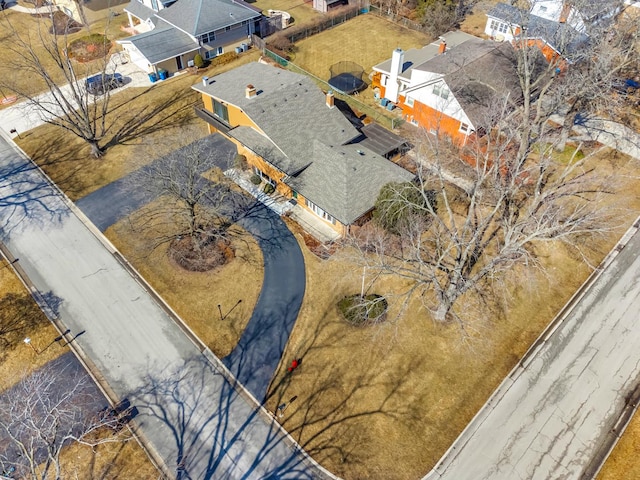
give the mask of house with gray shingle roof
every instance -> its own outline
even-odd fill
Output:
[[[381,188],[389,182],[404,182],[414,180],[413,174],[371,150],[361,143],[363,136],[333,103],[333,93],[324,94],[309,77],[255,61],[208,79],[191,87],[202,94],[204,107],[196,112],[209,124],[210,132],[220,132],[236,144],[239,153],[245,155],[254,173],[270,184],[281,194],[290,198],[323,220],[341,235],[346,234],[350,226],[363,221],[373,209]]]
[[[411,124],[435,135],[448,137],[458,145],[465,145],[474,133],[490,131],[497,108],[504,106],[512,108],[518,105],[522,97],[517,71],[517,62],[511,45],[484,40],[461,32],[448,32],[438,41],[424,47],[420,50],[410,50],[406,53],[399,49],[394,50],[390,59],[375,66],[372,85],[384,104],[391,103],[400,109],[404,118]]]
[[[240,0],[133,0],[124,8],[129,17],[130,26],[137,34],[118,41],[134,63],[150,73],[165,70],[171,73],[189,66],[196,54],[200,53],[206,60],[226,52],[248,45],[250,36],[255,33],[262,18],[261,11]]]
[[[548,60],[561,59],[565,62],[572,63],[579,57],[581,48],[588,42],[590,29],[614,18],[620,10],[620,5],[615,2],[604,2],[600,0],[584,0],[578,4],[564,0],[529,0],[527,8],[521,8],[515,5],[504,3],[497,3],[487,14],[487,21],[484,34],[495,40],[511,42],[515,40],[522,40],[538,46]]]

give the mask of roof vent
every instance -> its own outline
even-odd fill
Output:
[[[359,155],[363,155],[366,153],[363,151],[358,149],[357,152]]]

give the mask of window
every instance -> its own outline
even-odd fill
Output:
[[[468,135],[470,133],[471,133],[470,125],[462,122],[460,124],[459,131]]]
[[[490,27],[491,30],[495,32],[496,31],[503,34],[507,33],[508,27],[508,25],[504,23],[500,22],[496,20],[491,20]]]
[[[214,114],[221,119],[228,123],[229,119],[227,106],[215,99],[213,99]]]
[[[381,81],[382,79],[382,86],[387,86],[387,83],[388,77],[383,75]]]
[[[439,83],[433,86],[433,94],[439,96],[444,99],[448,99],[450,91],[444,83]]]
[[[404,100],[405,105],[410,106],[408,107],[413,107],[414,105],[414,100],[412,97],[408,96],[406,97],[405,98],[405,102]]]
[[[226,26],[225,29],[225,31],[229,31],[231,30],[231,26]]]
[[[216,54],[219,55],[221,55],[223,52],[223,48],[222,46],[218,46]]]
[[[307,199],[305,199],[305,202],[308,207],[317,215],[325,220],[326,220],[335,225],[337,223],[336,222],[335,218],[330,215],[323,210],[319,207]]]
[[[210,33],[202,35],[201,38],[201,42],[204,44],[209,43],[215,41],[215,36],[214,32],[210,32]]]

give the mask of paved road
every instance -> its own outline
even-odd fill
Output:
[[[301,307],[305,289],[305,271],[302,253],[295,238],[278,215],[260,203],[250,199],[250,203],[234,202],[239,209],[227,213],[256,238],[262,250],[265,270],[262,290],[252,315],[235,349],[223,361],[236,377],[254,396],[259,401],[263,401],[279,363]],[[148,193],[137,186],[138,179],[145,176],[138,171],[108,185],[77,201],[76,204],[89,218],[102,231],[151,200]],[[211,168],[214,164],[226,171],[229,166],[229,160],[236,153],[235,145],[220,135],[211,135],[199,141],[219,153],[206,168]]]
[[[129,398],[139,411],[138,422],[151,447],[178,477],[198,479],[280,478],[303,479],[316,477],[271,422],[262,418],[256,409],[239,395],[141,285],[120,263],[64,200],[4,136],[0,141],[0,239],[20,262],[21,267],[37,289],[49,299],[48,309],[74,334],[85,332],[75,340],[79,348],[92,361],[114,392],[121,398]]]
[[[638,386],[640,379],[640,339],[637,334],[640,321],[640,234],[636,233],[547,341],[541,347],[530,363],[514,372],[501,384],[500,391],[468,427],[426,479],[454,480],[579,479],[624,409],[626,400]]]

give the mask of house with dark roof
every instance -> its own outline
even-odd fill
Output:
[[[240,0],[132,0],[125,8],[129,18],[130,27],[137,34],[118,41],[129,55],[131,61],[149,73],[165,70],[171,73],[189,66],[196,54],[200,53],[204,59],[210,59],[227,51],[232,51],[236,48],[243,49],[250,43],[250,36],[258,31],[262,15],[260,10]]]
[[[621,2],[604,2],[600,0],[583,0],[578,4],[564,0],[531,0],[528,4],[528,8],[521,8],[513,4],[497,3],[487,14],[487,21],[484,33],[492,39],[499,41],[513,42],[514,40],[523,41],[530,46],[538,46],[548,61],[558,60],[572,64],[580,54],[580,49],[587,43],[590,29],[597,25],[612,20],[620,10]]]
[[[412,125],[423,128],[434,135],[445,135],[459,145],[465,145],[471,136],[488,131],[492,126],[497,112],[506,107],[511,109],[522,100],[522,93],[517,75],[515,55],[510,45],[481,39],[461,32],[449,32],[436,42],[419,49],[412,49],[406,52],[396,48],[390,59],[373,67],[374,73],[372,83],[375,92],[383,104],[391,103],[402,110],[403,117]]]
[[[324,94],[309,77],[255,61],[211,78],[191,87],[202,94],[203,108],[197,109],[197,114],[208,123],[210,132],[219,132],[235,143],[239,153],[245,155],[254,173],[273,186],[278,193],[292,199],[324,221],[341,235],[347,234],[350,226],[364,221],[373,209],[380,190],[386,183],[412,181],[414,175],[361,143],[362,135],[334,104],[333,93]]]

